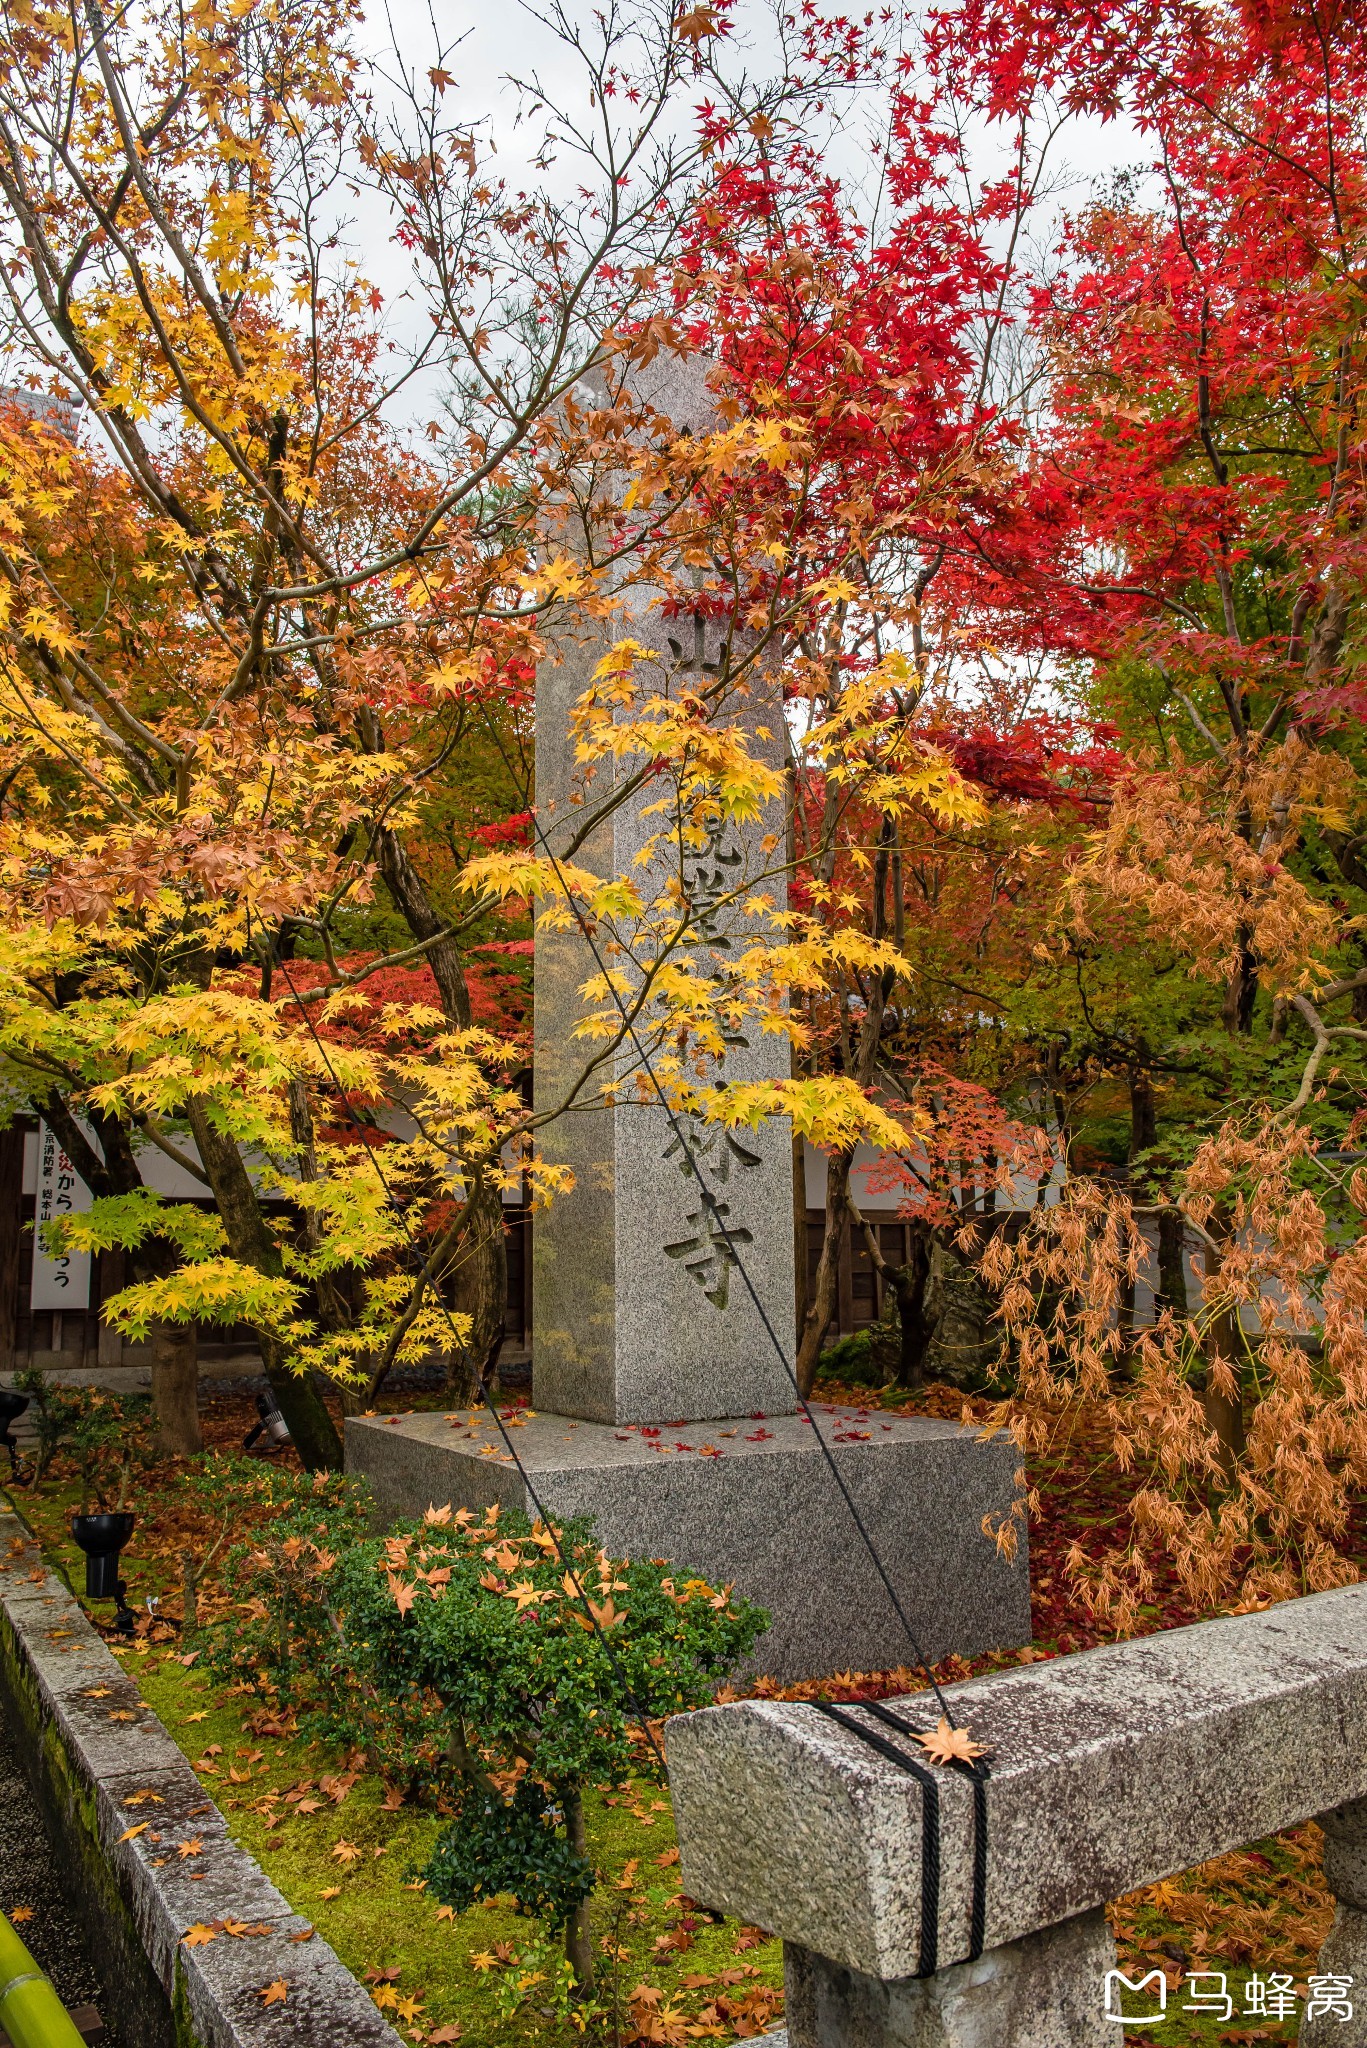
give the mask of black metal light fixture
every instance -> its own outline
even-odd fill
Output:
[[[256,1405],[259,1419],[243,1439],[243,1450],[250,1450],[264,1434],[267,1438],[266,1450],[278,1450],[289,1444],[292,1440],[289,1428],[272,1391],[268,1389],[257,1396]]]
[[[8,1452],[12,1477],[18,1478],[19,1472],[18,1446],[12,1432],[12,1425],[30,1407],[30,1397],[10,1389],[0,1389],[0,1442]]]
[[[126,1582],[119,1574],[119,1555],[131,1537],[136,1517],[127,1511],[75,1515],[70,1525],[72,1538],[86,1555],[86,1595],[89,1600],[113,1599],[115,1603],[114,1627],[121,1634],[133,1634],[136,1619],[126,1603]]]

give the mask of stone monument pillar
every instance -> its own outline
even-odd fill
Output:
[[[1015,1447],[948,1423],[815,1405],[810,1422],[735,1263],[739,1255],[790,1362],[795,1351],[791,1141],[783,1121],[733,1132],[691,1117],[674,1127],[629,1038],[616,1054],[612,1105],[571,1107],[543,1130],[545,1155],[572,1167],[576,1185],[534,1220],[533,1415],[517,1418],[515,1459],[485,1414],[349,1418],[346,1467],[368,1479],[382,1507],[409,1515],[448,1501],[480,1511],[493,1501],[562,1517],[590,1513],[609,1553],[663,1557],[758,1600],[773,1617],[751,1667],[786,1678],[908,1664],[914,1653],[830,1467],[833,1458],[928,1658],[1027,1642],[1030,1596],[1024,1547],[1008,1562],[982,1530],[1014,1501]],[[631,875],[647,900],[672,876],[689,904],[695,971],[725,978],[728,961],[763,928],[740,908],[751,882],[780,903],[783,883],[767,874],[785,837],[780,798],[753,825],[717,825],[697,839],[642,811],[664,795],[663,778],[628,792],[632,762],[584,783],[569,730],[571,710],[610,644],[630,637],[657,656],[653,688],[716,677],[722,622],[661,614],[652,591],[629,590],[622,610],[559,645],[537,679],[537,823],[550,851],[604,876]],[[579,930],[554,929],[540,919],[535,947],[536,1106],[560,1104],[583,1067],[585,1042],[571,1036],[599,961]],[[701,366],[658,362],[635,391],[685,431],[708,432],[716,418]],[[749,1081],[788,1074],[788,1042],[740,1018],[725,1048],[724,1077]],[[780,760],[783,707],[755,662],[730,714]],[[603,809],[612,771],[624,795],[580,842],[580,820]],[[644,870],[635,860],[649,836],[656,851]]]
[[[656,1423],[794,1411],[795,1391],[735,1262],[736,1251],[780,1341],[790,1346],[794,1329],[791,1142],[787,1123],[775,1118],[758,1130],[731,1131],[688,1115],[672,1119],[643,1065],[639,1037],[625,1042],[614,1064],[620,1099],[610,1108],[572,1111],[543,1127],[545,1157],[573,1168],[575,1187],[538,1216],[534,1236],[534,1403],[540,1408],[605,1423]],[[661,782],[651,779],[616,806],[572,858],[603,877],[630,876],[648,903],[675,880],[690,907],[690,930],[681,954],[700,976],[724,979],[728,962],[763,934],[762,922],[739,907],[754,889],[786,906],[784,803],[778,795],[754,822],[717,821],[699,846],[680,820],[660,815]],[[543,850],[564,854],[587,810],[603,807],[613,763],[588,778],[574,756],[570,714],[611,645],[630,638],[659,658],[641,668],[648,694],[717,687],[728,621],[659,616],[657,590],[626,587],[620,610],[558,646],[539,671],[536,700],[536,795]],[[553,1111],[584,1067],[591,1043],[571,1034],[585,1007],[580,988],[606,964],[601,946],[542,917],[537,922],[535,964],[535,1103]],[[717,714],[745,728],[753,752],[781,768],[784,708],[771,668],[756,662]],[[710,431],[716,418],[700,360],[665,365],[635,377],[634,393],[695,434]],[[724,1063],[710,1079],[757,1081],[789,1075],[788,1041],[746,1019],[730,1034]],[[616,764],[617,788],[627,788],[640,762]],[[638,859],[647,840],[655,851],[644,867]]]

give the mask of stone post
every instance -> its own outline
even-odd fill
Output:
[[[1349,1979],[1344,2001],[1353,2008],[1351,2021],[1324,2008],[1312,2019],[1308,2000],[1299,2036],[1301,2048],[1323,2048],[1332,2041],[1339,2048],[1367,2048],[1367,1798],[1358,1799],[1318,1816],[1325,1835],[1324,1874],[1337,1903],[1334,1921],[1318,1960],[1315,1975]]]
[[[544,1156],[572,1168],[576,1185],[537,1217],[534,1232],[534,1402],[537,1409],[617,1425],[792,1413],[795,1390],[734,1263],[734,1243],[781,1344],[791,1347],[794,1328],[791,1137],[786,1121],[773,1117],[757,1130],[728,1131],[694,1118],[674,1126],[630,1042],[616,1059],[617,1105],[572,1111],[544,1129]],[[606,651],[627,638],[660,657],[643,675],[649,695],[717,685],[724,639],[737,646],[732,620],[662,616],[658,589],[624,587],[622,608],[602,621],[587,620],[549,652],[538,672],[536,704],[537,823],[550,849],[605,877],[629,876],[648,905],[674,880],[690,903],[693,923],[683,954],[701,974],[718,975],[764,927],[730,900],[750,882],[784,908],[785,878],[771,874],[786,845],[782,796],[751,824],[720,823],[701,848],[659,808],[669,783],[651,779],[617,805],[583,843],[575,843],[580,820],[641,768],[639,760],[595,764],[590,778],[577,760],[569,715]],[[571,1035],[586,1006],[580,989],[605,964],[581,932],[560,930],[543,915],[537,919],[535,949],[535,1098],[538,1109],[556,1106],[574,1084],[593,1042]],[[667,416],[679,431],[706,432],[716,423],[704,362],[657,364],[633,377],[633,397]],[[784,710],[772,673],[761,662],[723,700],[718,715],[747,729],[753,750],[776,766],[782,765]],[[724,1063],[707,1078],[758,1082],[789,1075],[788,1041],[745,1021],[733,1033]],[[694,1161],[713,1196],[715,1209],[703,1197]],[[638,859],[648,839],[657,849],[645,865]]]
[[[1103,1910],[1089,1911],[926,1977],[884,1981],[844,1967],[795,1944],[784,1943],[788,2048],[1114,2048],[1121,2030],[1104,2018],[1106,1973],[1115,1967],[1115,1948]]]

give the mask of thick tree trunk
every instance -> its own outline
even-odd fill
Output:
[[[1250,935],[1241,930],[1239,948],[1234,971],[1227,983],[1222,1008],[1222,1021],[1227,1032],[1232,1036],[1245,1036],[1250,1034],[1258,990],[1258,959],[1250,944]]]
[[[1141,1068],[1131,1068],[1129,1072],[1129,1085],[1131,1112],[1131,1129],[1128,1155],[1131,1171],[1140,1155],[1152,1148],[1156,1140],[1156,1108],[1152,1080],[1147,1071]]]
[[[219,1131],[210,1119],[202,1101],[191,1097],[185,1105],[200,1157],[210,1182],[233,1257],[273,1278],[284,1270],[280,1255],[261,1212],[259,1201],[235,1141]],[[322,1397],[310,1379],[290,1369],[284,1347],[272,1331],[258,1327],[257,1336],[267,1377],[306,1470],[341,1469],[342,1444]]]
[[[1169,1205],[1159,1211],[1157,1226],[1158,1240],[1158,1283],[1156,1308],[1168,1308],[1176,1317],[1187,1315],[1188,1305],[1184,1258],[1185,1236],[1185,1219],[1180,1209]]]
[[[1217,1440],[1219,1465],[1226,1487],[1233,1483],[1238,1462],[1247,1446],[1237,1337],[1230,1326],[1232,1318],[1222,1316],[1209,1334],[1213,1372],[1208,1366],[1208,1379],[1202,1398],[1207,1421]]]
[[[890,1269],[886,1276],[894,1291],[899,1313],[900,1343],[897,1384],[906,1389],[920,1388],[926,1382],[925,1363],[935,1329],[935,1318],[930,1314],[928,1294],[931,1271],[933,1240],[931,1232],[923,1225],[913,1223],[909,1228],[910,1248],[907,1263]]]
[[[151,1327],[151,1394],[158,1425],[158,1447],[164,1455],[191,1457],[203,1450],[198,1401],[197,1331],[194,1325],[186,1326],[158,1323]]]

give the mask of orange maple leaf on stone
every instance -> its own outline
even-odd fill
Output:
[[[26,1906],[15,1907],[8,1916],[12,1923],[17,1925],[25,1923],[34,1917],[34,1909]]]
[[[285,2002],[287,1998],[287,1985],[285,1980],[278,1978],[270,1984],[260,1988],[257,1995],[261,1998],[264,2007],[279,2002]]]
[[[986,1753],[985,1746],[972,1741],[969,1728],[955,1728],[942,1716],[935,1729],[919,1735],[915,1738],[932,1762],[944,1765],[956,1760],[970,1762]]]
[[[206,1945],[216,1938],[217,1930],[203,1923],[196,1923],[188,1929],[183,1937],[184,1944],[189,1948]]]

